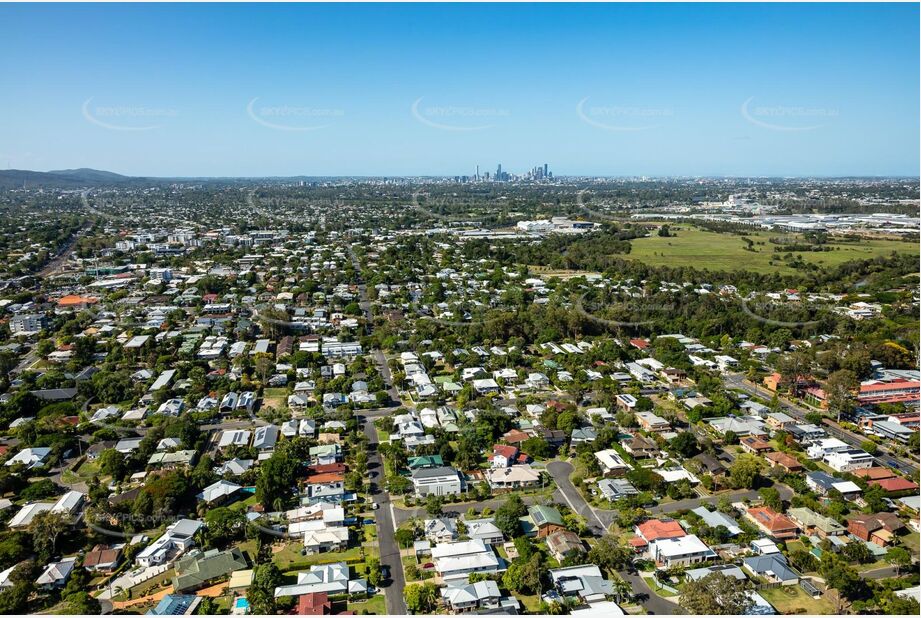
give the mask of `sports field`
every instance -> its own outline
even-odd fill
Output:
[[[791,273],[796,271],[784,263],[784,253],[774,252],[775,245],[769,242],[769,238],[780,236],[789,237],[794,235],[768,231],[756,231],[746,236],[754,242],[753,251],[748,251],[743,237],[735,234],[712,232],[684,225],[670,227],[675,236],[667,237],[653,236],[631,240],[631,253],[625,256],[630,259],[637,259],[654,266],[688,266],[701,269],[722,270],[747,270],[763,273]],[[801,256],[804,261],[832,267],[850,260],[866,259],[895,252],[919,255],[918,243],[889,240],[866,239],[854,242],[828,242],[829,246],[835,247],[835,251],[817,252],[793,252],[794,256]]]

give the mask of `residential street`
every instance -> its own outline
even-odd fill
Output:
[[[556,461],[548,464],[547,468],[557,484],[564,501],[574,511],[585,517],[594,535],[599,536],[605,532],[613,519],[614,511],[604,511],[596,510],[588,504],[572,484],[569,477],[573,470],[573,466],[567,462]],[[641,603],[649,614],[679,614],[684,613],[679,606],[655,594],[640,576],[622,570],[619,575],[632,586],[634,593],[638,596]],[[608,518],[602,519],[602,514],[607,514]]]
[[[383,467],[377,448],[378,442],[376,430],[371,417],[364,417],[364,430],[369,439],[368,469],[377,471],[376,480],[372,481],[372,501],[379,506],[375,511],[374,517],[377,527],[381,565],[389,567],[389,584],[383,587],[386,599],[387,613],[392,614],[407,614],[402,592],[405,586],[405,581],[398,546],[394,537],[394,514],[389,494],[383,486]]]
[[[737,389],[758,397],[769,400],[773,397],[774,393],[767,389],[749,382],[743,374],[724,374],[723,379],[726,388]],[[905,459],[896,457],[886,453],[882,445],[876,457],[883,465],[917,476],[919,469],[918,465]],[[853,446],[858,447],[868,439],[865,437],[847,430],[827,419],[823,427],[833,436]],[[780,404],[783,411],[796,419],[805,420],[806,415],[810,410],[781,398]]]
[[[378,450],[378,438],[371,413],[364,416],[364,429],[369,441],[369,470],[376,470],[376,479],[372,481],[372,500],[377,506],[374,517],[377,528],[381,565],[388,567],[388,583],[383,587],[386,600],[387,613],[396,615],[408,613],[402,592],[406,585],[398,546],[395,540],[394,510],[389,495],[384,485],[384,474],[382,462]],[[372,354],[393,402],[399,403],[399,395],[392,382],[392,377],[383,354],[378,350]],[[374,328],[366,284],[359,283],[360,306],[366,317],[366,329],[370,332]],[[360,272],[359,262],[350,247],[349,253],[356,270]],[[386,414],[392,412],[392,408],[386,408]]]

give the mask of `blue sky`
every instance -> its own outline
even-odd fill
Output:
[[[725,4],[651,5],[466,4],[462,5],[5,5],[1,5],[0,72],[0,166],[30,169],[92,167],[135,175],[458,175],[495,169],[497,162],[512,173],[546,162],[558,174],[639,175],[917,175],[919,164],[919,7],[915,4],[729,5]]]

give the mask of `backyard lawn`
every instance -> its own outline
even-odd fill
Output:
[[[900,538],[901,542],[913,555],[917,555],[921,550],[921,535],[917,532],[912,532]]]
[[[761,590],[760,594],[782,614],[808,614],[812,615],[833,614],[834,610],[831,602],[827,601],[824,596],[815,600],[797,585],[795,586],[783,586],[771,589]]]
[[[384,594],[377,594],[364,601],[348,601],[348,610],[356,614],[367,614],[382,615],[387,613],[386,608],[386,600]]]

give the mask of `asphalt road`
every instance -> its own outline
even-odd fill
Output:
[[[377,506],[375,513],[381,564],[387,567],[388,577],[383,587],[388,615],[404,615],[408,613],[403,594],[406,585],[399,548],[395,540],[394,512],[390,497],[383,485],[383,466],[378,450],[378,442],[377,431],[373,424],[373,414],[364,414],[364,429],[369,441],[369,470],[378,472],[372,481],[372,500]],[[393,402],[399,403],[399,395],[392,382],[392,377],[383,353],[377,350],[372,355]],[[373,328],[371,305],[365,283],[361,282],[358,287],[361,298],[359,304],[365,315],[367,331],[369,335]],[[350,257],[356,270],[360,273],[360,266],[356,257],[350,246]],[[393,410],[388,408],[387,413]]]
[[[563,500],[572,510],[585,518],[592,533],[598,536],[603,535],[613,518],[614,511],[603,511],[590,506],[572,484],[569,477],[573,470],[572,465],[567,462],[556,461],[548,464],[547,469],[556,482]],[[618,575],[630,584],[636,597],[646,610],[647,614],[684,614],[681,607],[655,594],[640,576],[626,571],[621,571]],[[605,512],[609,517],[606,524],[602,517]]]
[[[747,380],[743,374],[727,374],[722,377],[726,388],[739,389],[749,394],[770,400],[774,393]],[[883,464],[904,473],[908,473],[912,476],[917,476],[919,469],[917,465],[904,459],[893,456],[885,452],[884,447],[880,447],[880,451],[875,458]],[[869,438],[851,432],[841,427],[829,419],[825,420],[824,427],[833,436],[853,446],[858,447]],[[796,419],[805,420],[805,416],[810,410],[781,398],[780,404],[783,411]]]
[[[372,483],[372,500],[377,506],[375,513],[381,564],[388,567],[389,577],[383,588],[385,595],[387,613],[394,615],[406,614],[407,611],[402,592],[406,586],[399,548],[395,540],[394,512],[389,494],[383,486],[383,465],[377,449],[378,443],[377,434],[372,418],[365,416],[364,421],[364,428],[369,440],[368,466],[370,471],[378,471]]]

